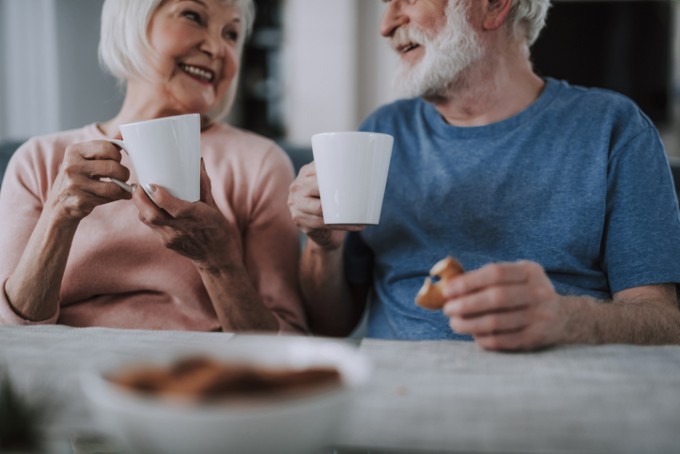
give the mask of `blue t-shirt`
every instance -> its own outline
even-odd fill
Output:
[[[447,124],[430,104],[421,99],[401,100],[381,108],[366,119],[359,129],[392,134],[395,138],[380,224],[348,237],[345,250],[347,279],[353,283],[371,283],[373,296],[369,314],[367,336],[398,339],[470,339],[453,332],[442,312],[420,309],[413,300],[433,264],[447,255],[455,256],[468,271],[492,262],[524,260],[540,262],[560,295],[588,295],[600,299],[609,299],[613,293],[636,286],[680,282],[680,217],[668,162],[657,131],[648,118],[626,97],[606,90],[581,88],[548,78],[542,95],[529,108],[506,120],[480,127],[458,127]]]

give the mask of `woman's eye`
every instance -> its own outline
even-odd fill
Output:
[[[239,35],[239,33],[235,31],[228,31],[230,32],[225,32],[225,37],[230,40],[235,42],[238,41]]]
[[[182,13],[182,16],[198,24],[202,24],[203,23],[201,15],[195,11],[187,10]]]

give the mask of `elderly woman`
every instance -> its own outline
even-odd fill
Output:
[[[0,319],[0,324],[59,324],[83,326],[214,331],[306,331],[297,286],[298,233],[287,212],[286,197],[293,175],[290,160],[272,141],[218,122],[230,109],[238,77],[241,52],[254,15],[252,0],[106,0],[103,8],[100,56],[104,66],[125,84],[126,94],[121,110],[112,120],[30,140],[17,151],[9,166],[0,193]],[[106,178],[137,182],[128,157],[106,139],[118,137],[120,124],[186,113],[202,114],[201,151],[204,165],[201,171],[201,201],[191,203],[175,198],[161,186],[149,187],[152,199],[141,189],[128,193]]]

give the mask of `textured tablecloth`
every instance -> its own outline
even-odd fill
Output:
[[[645,453],[680,453],[680,347],[592,346],[568,346],[527,354],[488,353],[471,343],[445,341],[403,342],[365,339],[359,348],[373,363],[372,378],[350,413],[338,440],[338,453],[431,452],[463,452],[556,453],[579,452]],[[232,338],[232,334],[126,330],[40,326],[36,327],[0,327],[0,368],[4,368],[18,387],[36,398],[52,401],[55,412],[49,427],[53,440],[66,440],[69,435],[96,430],[77,379],[80,368],[109,364],[114,361],[173,356],[179,350],[218,348]],[[51,446],[54,452],[72,452],[70,444],[54,442]]]
[[[568,346],[527,354],[485,352],[473,343],[444,341],[404,342],[364,340],[360,348],[374,363],[373,380],[360,405],[356,407],[341,438],[343,445],[399,449],[405,451],[545,453],[586,452],[634,453],[680,453],[680,347],[647,347],[616,345],[600,346]]]
[[[47,326],[0,326],[0,372],[3,368],[15,387],[24,394],[47,405],[49,418],[47,428],[49,454],[72,453],[71,438],[80,435],[87,437],[91,434],[100,432],[96,422],[93,418],[79,382],[79,375],[83,368],[106,366],[114,362],[144,360],[150,358],[174,358],[178,350],[183,351],[219,349],[220,345],[230,340],[234,334],[173,331],[128,330],[97,328],[75,328],[51,325]],[[101,452],[96,445],[93,450],[84,452]]]

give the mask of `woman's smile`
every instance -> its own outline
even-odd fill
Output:
[[[179,68],[190,77],[202,83],[208,84],[212,84],[215,79],[215,73],[210,69],[202,66],[194,65],[183,63],[179,63]]]

